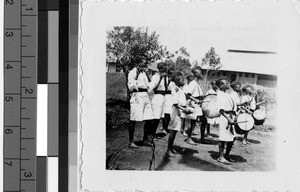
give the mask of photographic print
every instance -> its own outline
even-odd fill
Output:
[[[300,31],[299,16],[296,3],[285,1],[250,1],[236,2],[232,1],[158,2],[109,2],[85,1],[81,3],[80,26],[80,115],[80,163],[81,183],[84,189],[93,191],[114,190],[136,190],[149,191],[153,190],[240,191],[292,191],[299,187],[295,179],[299,174],[298,155],[296,151],[299,146],[299,125],[296,106],[299,93],[296,87],[300,45],[298,35]]]
[[[106,133],[107,169],[136,170],[178,170],[213,171],[275,171],[275,156],[274,152],[276,131],[276,94],[277,76],[276,69],[277,55],[276,38],[272,37],[273,31],[255,27],[251,30],[247,27],[232,30],[233,26],[226,26],[231,29],[221,29],[219,25],[210,29],[187,27],[182,29],[177,27],[167,28],[116,26],[107,31],[106,54],[106,65],[107,69],[106,80]],[[219,122],[220,118],[228,116],[220,114],[220,103],[226,96],[218,96],[219,92],[229,94],[232,102],[227,111],[232,111],[232,119],[235,123],[224,128],[233,132],[227,135],[232,138],[220,138],[222,131]],[[222,90],[220,83],[226,80],[228,87]],[[182,101],[177,102],[176,95],[182,91]],[[177,77],[182,77],[182,84],[176,84]],[[204,24],[213,23],[213,19]],[[190,114],[184,110],[193,110]],[[233,24],[239,26],[243,24]]]

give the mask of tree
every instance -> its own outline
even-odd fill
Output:
[[[189,59],[190,55],[185,47],[181,47],[178,51],[175,51],[175,54],[169,54],[172,56],[168,58],[169,59],[165,61],[168,65],[168,67],[174,67],[176,71],[177,70],[180,71],[184,73],[187,73],[191,71],[191,63]]]
[[[159,36],[155,31],[150,33],[148,32],[148,28],[138,27],[140,28],[135,29],[132,27],[114,27],[113,30],[108,31],[107,34],[106,51],[107,59],[113,60],[119,65],[123,66],[125,73],[133,67],[133,61],[135,57],[139,54],[144,54],[148,55],[150,61],[157,60],[162,58],[166,56],[167,52],[166,46],[160,45],[159,40],[158,42]]]
[[[213,47],[211,47],[209,51],[205,53],[205,55],[203,59],[202,58],[201,68],[202,66],[205,70],[204,71],[204,77],[205,89],[207,89],[208,85],[207,79],[209,71],[213,71],[213,73],[215,73],[222,67],[219,55],[217,53],[216,55],[215,48]],[[196,65],[198,64],[196,61]]]
[[[167,48],[159,43],[159,35],[155,31],[150,33],[148,32],[148,28],[141,27],[137,28],[125,26],[123,27],[115,27],[111,30],[107,32],[106,52],[107,60],[114,61],[118,65],[122,67],[126,77],[126,82],[127,80],[128,73],[134,66],[134,60],[138,54],[146,54],[151,62],[157,60],[164,58],[168,55]],[[129,91],[127,91],[128,94],[127,99],[129,99]]]

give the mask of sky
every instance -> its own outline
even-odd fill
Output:
[[[221,62],[225,68],[239,70],[243,67],[244,71],[269,74],[277,74],[277,64],[280,47],[280,41],[286,37],[283,35],[286,28],[285,24],[292,18],[299,19],[299,15],[289,16],[287,13],[297,14],[297,9],[292,1],[280,1],[275,3],[271,1],[245,1],[241,2],[229,1],[219,1],[215,2],[187,3],[182,2],[164,3],[160,3],[159,7],[155,6],[154,3],[137,3],[135,8],[125,6],[129,5],[125,3],[123,12],[127,12],[131,11],[132,15],[127,18],[128,14],[122,14],[124,22],[120,22],[124,27],[124,24],[137,27],[148,27],[150,31],[155,31],[160,35],[159,40],[165,46],[173,53],[181,47],[186,47],[190,55],[191,63],[195,60],[201,61],[207,51],[212,47],[216,48],[216,52],[221,58]],[[276,52],[277,54],[273,55],[227,53],[228,49],[246,50],[255,51],[265,51]],[[134,15],[140,16],[134,18]],[[243,63],[243,66],[237,66]],[[178,6],[182,5],[179,10]],[[132,21],[125,21],[128,19]]]
[[[282,27],[286,21],[283,17],[287,10],[292,12],[294,8],[292,3],[285,4],[285,7],[279,4],[272,4],[267,1],[261,2],[246,1],[241,5],[235,2],[220,2],[213,5],[204,3],[201,7],[187,8],[188,11],[181,11],[177,14],[181,16],[174,18],[171,22],[163,26],[149,26],[149,29],[157,32],[160,36],[160,42],[168,47],[169,50],[173,52],[183,46],[187,48],[191,61],[198,60],[200,63],[205,54],[211,47],[215,47],[217,53],[221,58],[224,68],[239,70],[243,69],[250,72],[254,72],[270,74],[277,74],[277,70],[274,66],[276,62],[279,53],[279,39],[284,37],[280,36],[282,31]],[[250,54],[228,53],[228,49],[246,50],[255,51],[268,51],[278,53],[273,55],[259,54]],[[243,67],[237,65],[242,63]]]

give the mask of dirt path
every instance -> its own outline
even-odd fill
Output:
[[[155,154],[156,159],[155,164],[155,170],[160,170],[211,171],[274,171],[276,167],[275,140],[275,134],[274,129],[267,126],[260,126],[249,133],[248,137],[251,144],[244,147],[241,146],[241,137],[238,137],[231,152],[231,157],[237,162],[230,165],[221,164],[216,161],[218,154],[218,128],[212,128],[211,133],[215,135],[212,139],[208,139],[209,144],[202,144],[198,143],[197,146],[192,146],[184,142],[185,137],[178,132],[174,144],[174,149],[180,153],[174,158],[169,158],[164,155],[167,147],[168,136],[165,137],[155,142],[156,149]],[[107,132],[107,156],[119,149],[118,157],[114,162],[118,169],[125,170],[149,170],[149,163],[152,155],[152,151],[150,147],[140,146],[139,149],[131,149],[126,147],[128,143],[128,134],[127,130],[111,130]],[[140,144],[139,140],[141,140],[143,135],[143,123],[137,123],[135,137],[138,145]],[[199,142],[200,135],[193,135],[194,141]],[[198,125],[196,129],[200,129]]]

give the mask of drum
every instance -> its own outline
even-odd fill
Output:
[[[254,123],[256,125],[263,125],[264,121],[265,123],[266,116],[266,112],[260,109],[257,109],[259,110],[255,110],[253,113]]]
[[[212,118],[220,116],[220,112],[219,112],[220,110],[216,95],[210,95],[208,96],[204,99],[201,107],[203,112],[206,117],[211,118]]]
[[[236,133],[241,134],[243,134],[249,131],[253,128],[254,124],[254,120],[252,116],[250,114],[246,113],[242,113],[238,115],[236,121],[235,125],[235,129]]]

